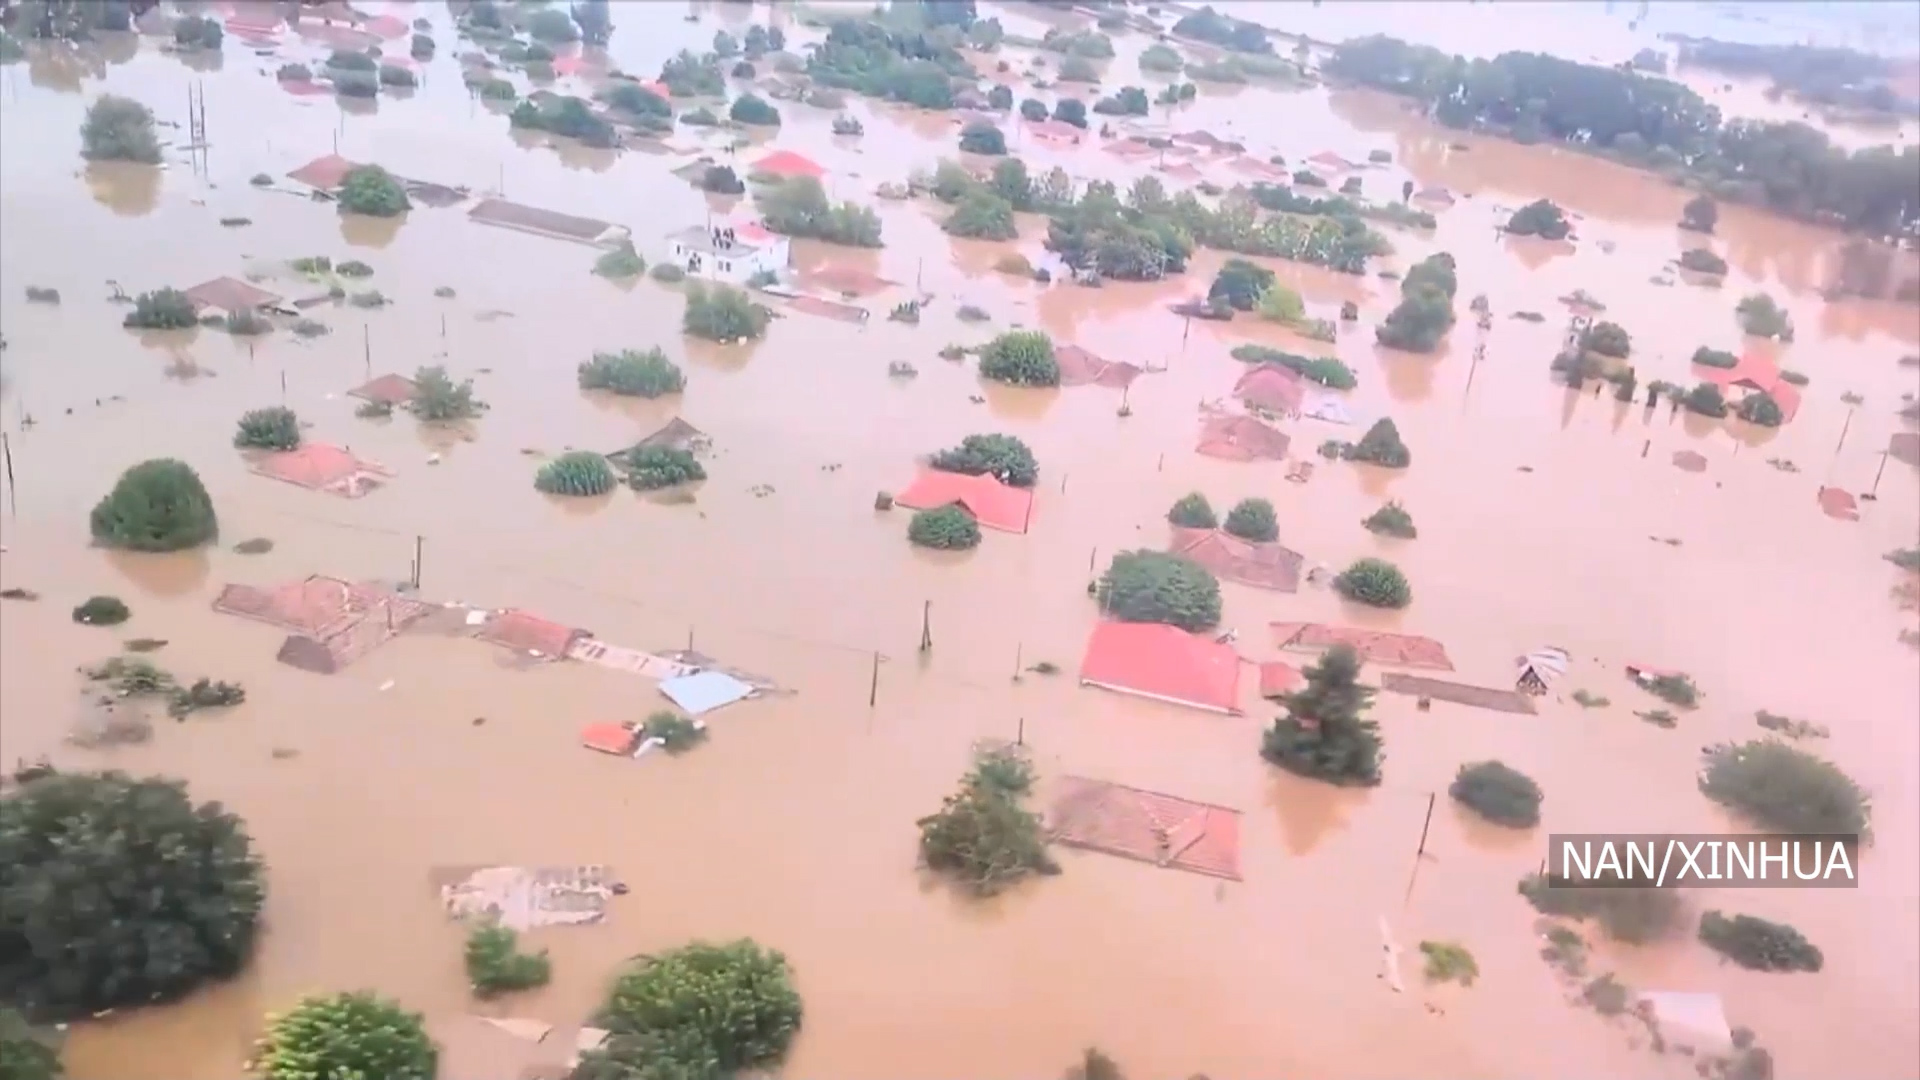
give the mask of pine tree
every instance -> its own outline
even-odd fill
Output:
[[[1342,785],[1373,786],[1381,782],[1382,746],[1377,723],[1364,717],[1377,691],[1358,682],[1361,660],[1353,648],[1342,644],[1329,650],[1318,663],[1303,670],[1306,686],[1279,699],[1286,711],[1265,734],[1261,753],[1268,761],[1298,775]]]

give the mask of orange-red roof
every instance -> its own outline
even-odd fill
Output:
[[[1260,693],[1263,698],[1271,699],[1293,691],[1305,683],[1303,672],[1299,668],[1281,661],[1269,661],[1259,664],[1260,686]]]
[[[1245,372],[1235,384],[1234,394],[1243,400],[1276,413],[1290,414],[1298,413],[1304,400],[1304,380],[1297,372],[1277,364],[1266,363],[1255,366]]]
[[[619,755],[630,755],[633,751],[638,738],[636,732],[628,725],[609,722],[587,724],[581,731],[582,744],[586,747],[604,753]]]
[[[1082,683],[1193,707],[1233,714],[1239,714],[1240,657],[1230,646],[1188,633],[1176,627],[1157,623],[1108,622],[1097,625],[1089,640],[1079,676]]]
[[[971,476],[928,468],[905,490],[896,496],[895,503],[908,509],[923,510],[957,504],[975,518],[981,526],[1008,532],[1025,533],[1031,518],[1033,495],[1031,491],[1004,484],[990,475]]]
[[[346,175],[360,165],[336,154],[317,158],[289,172],[287,177],[323,191],[337,190],[344,182]]]
[[[1749,352],[1741,357],[1735,367],[1728,369],[1706,369],[1703,374],[1704,379],[1720,387],[1723,391],[1732,387],[1739,387],[1768,394],[1780,406],[1784,419],[1791,420],[1797,412],[1801,399],[1799,389],[1783,379],[1778,365],[1770,359],[1756,352]]]
[[[787,177],[806,176],[818,179],[826,174],[826,169],[806,156],[787,150],[778,150],[759,160],[752,168],[752,172],[767,173]]]

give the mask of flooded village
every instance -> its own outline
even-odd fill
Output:
[[[139,3],[6,3],[0,113],[0,788],[0,1061],[20,1076],[102,1080],[612,1077],[1705,1077],[1920,1076],[1920,26],[1897,5],[1340,4],[555,2]],[[1578,889],[1542,879],[1549,833],[1859,832],[1857,889]]]

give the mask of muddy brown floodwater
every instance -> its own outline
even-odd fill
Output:
[[[0,605],[0,756],[176,775],[245,815],[270,867],[269,931],[245,976],[181,1003],[79,1026],[68,1050],[77,1080],[220,1080],[238,1072],[262,1016],[308,991],[372,986],[438,1018],[470,1009],[458,941],[428,882],[436,865],[610,863],[633,885],[603,927],[534,933],[557,978],[511,1010],[566,1025],[592,1009],[620,958],[696,938],[749,935],[789,954],[808,1012],[786,1075],[1043,1077],[1097,1043],[1140,1076],[1690,1076],[1688,1059],[1656,1057],[1559,991],[1513,883],[1540,861],[1544,836],[1491,836],[1443,798],[1461,762],[1498,756],[1541,782],[1553,831],[1708,831],[1733,826],[1692,784],[1700,746],[1753,735],[1760,707],[1827,724],[1826,752],[1873,791],[1877,835],[1858,891],[1760,891],[1695,900],[1797,923],[1826,951],[1821,974],[1768,977],[1723,965],[1693,941],[1607,951],[1601,963],[1635,987],[1718,991],[1792,1076],[1920,1076],[1919,656],[1904,645],[1886,550],[1914,543],[1920,483],[1894,461],[1856,523],[1822,516],[1817,487],[1869,491],[1916,373],[1895,360],[1920,349],[1920,311],[1876,302],[1822,303],[1839,235],[1730,206],[1711,245],[1733,265],[1724,286],[1651,283],[1693,238],[1673,228],[1685,193],[1591,158],[1438,132],[1375,94],[1206,90],[1172,122],[1244,139],[1263,154],[1391,152],[1395,164],[1363,172],[1369,194],[1393,198],[1404,179],[1465,195],[1432,236],[1392,232],[1399,268],[1440,249],[1458,258],[1463,321],[1435,356],[1400,355],[1372,345],[1396,284],[1273,262],[1319,317],[1360,304],[1333,349],[1359,373],[1355,415],[1394,417],[1417,461],[1401,476],[1325,463],[1301,486],[1278,463],[1230,464],[1193,454],[1198,402],[1228,396],[1240,341],[1313,345],[1241,322],[1184,327],[1165,304],[1205,288],[1219,255],[1167,286],[1041,287],[992,272],[1005,250],[1041,255],[1042,220],[1009,245],[949,241],[929,205],[872,200],[872,188],[951,152],[953,124],[855,100],[865,139],[834,139],[826,112],[791,105],[775,143],[826,163],[833,193],[876,203],[889,246],[870,255],[797,244],[798,263],[859,266],[937,297],[921,326],[781,318],[761,343],[723,348],[682,339],[678,290],[593,278],[591,249],[473,224],[456,208],[372,223],[246,180],[329,153],[630,226],[648,258],[710,208],[658,155],[556,149],[509,137],[505,118],[466,95],[443,5],[372,4],[370,11],[431,19],[442,48],[415,93],[356,111],[278,90],[271,69],[312,46],[257,57],[237,40],[201,71],[130,37],[80,57],[38,54],[0,74],[0,303],[7,339],[3,412],[14,464],[3,579],[48,599]],[[1274,658],[1263,623],[1288,618],[1399,627],[1443,639],[1466,681],[1500,682],[1519,653],[1556,643],[1575,663],[1534,718],[1377,700],[1389,754],[1382,788],[1348,793],[1277,774],[1255,752],[1270,706],[1227,720],[1013,673],[1019,659],[1074,668],[1095,614],[1083,593],[1090,557],[1162,542],[1165,507],[1195,488],[1221,501],[1272,498],[1287,544],[1332,567],[1387,547],[1357,523],[1389,496],[1418,517],[1420,539],[1391,547],[1418,597],[1403,615],[1360,614],[1316,586],[1288,596],[1226,586],[1226,620],[1252,658]],[[799,690],[719,713],[710,745],[684,759],[623,762],[578,747],[583,723],[641,717],[654,699],[636,677],[572,663],[524,669],[476,642],[406,635],[332,677],[275,664],[278,633],[209,610],[221,583],[404,576],[420,536],[428,598],[527,608],[634,647],[697,647]],[[1066,852],[1065,873],[987,904],[964,902],[915,876],[915,818],[939,806],[976,741],[1022,728],[1043,771],[1106,778],[1242,809],[1244,884]],[[1639,377],[1684,381],[1696,346],[1742,350],[1733,303],[1764,288],[1791,308],[1801,334],[1779,357],[1811,378],[1798,418],[1772,433],[1569,396],[1546,377],[1575,287],[1594,293],[1632,334]],[[217,331],[134,336],[106,296],[278,266],[308,253],[367,260],[391,308],[321,310],[330,336],[242,344]],[[954,560],[915,552],[871,498],[907,482],[916,456],[986,429],[1020,435],[1044,465],[1033,528]],[[67,607],[93,592],[123,595],[136,611],[124,634],[168,639],[165,666],[244,682],[247,704],[112,752],[71,748],[76,669],[111,652],[115,634],[70,623]],[[126,465],[157,455],[191,461],[216,497],[224,542],[269,536],[271,554],[113,555],[88,547],[86,511]],[[525,449],[617,449],[678,413],[714,436],[709,479],[691,506],[619,494],[581,510],[536,494]],[[326,440],[397,469],[392,486],[350,503],[250,475],[228,441],[238,412],[285,400]],[[935,351],[1018,323],[1163,371],[1116,392],[988,389]],[[126,93],[183,126],[189,84],[204,86],[211,149],[204,174],[173,152],[165,169],[81,165],[76,132],[91,96]],[[357,418],[343,392],[367,376],[444,362],[495,407],[465,435]],[[765,6],[618,5],[610,62],[640,72]],[[658,345],[688,370],[683,399],[616,404],[582,397],[573,369],[594,350]],[[1405,948],[1431,937],[1467,944],[1483,973],[1473,990],[1394,993],[1377,976],[1381,918]],[[1639,722],[1628,660],[1686,669],[1708,696],[1674,731]],[[1495,239],[1501,211],[1544,196],[1578,216],[1576,246]],[[1019,146],[1032,166],[1125,180],[1146,171],[1095,149]],[[1345,8],[1325,37],[1382,29],[1452,47],[1433,4],[1403,23]],[[1612,47],[1625,31],[1585,10],[1588,27],[1571,56]],[[1496,312],[1478,368],[1467,298],[1485,293]],[[1289,425],[1298,455],[1342,429],[1304,420]],[[1434,791],[1443,797],[1412,893],[1413,853]],[[1564,699],[1576,687],[1612,696],[1612,709],[1583,711]],[[922,604],[930,601],[935,649],[916,658]],[[60,288],[63,305],[27,305],[25,284]],[[1707,457],[1699,475],[1667,464],[1683,448]],[[986,327],[953,320],[961,301],[993,314]],[[1137,34],[1110,69],[1131,82]],[[873,652],[883,653],[876,708],[867,706]]]

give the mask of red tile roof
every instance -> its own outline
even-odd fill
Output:
[[[1051,819],[1059,843],[1164,866],[1238,881],[1239,812],[1173,796],[1080,777],[1061,776]]]
[[[1444,646],[1434,639],[1416,635],[1373,631],[1327,624],[1302,622],[1273,622],[1271,627],[1278,649],[1316,652],[1343,643],[1355,649],[1365,661],[1394,666],[1454,670]]]
[[[1204,423],[1196,451],[1203,455],[1234,461],[1248,461],[1259,459],[1283,460],[1290,446],[1290,436],[1254,417],[1239,415],[1209,417]]]
[[[1097,625],[1089,640],[1080,673],[1081,683],[1203,709],[1238,715],[1241,659],[1231,647],[1165,624],[1109,622]]]
[[[576,638],[588,636],[588,631],[568,627],[519,609],[507,609],[489,619],[477,635],[480,639],[521,652],[537,652],[547,659],[563,658]]]
[[[1779,406],[1785,419],[1790,420],[1796,415],[1801,399],[1799,389],[1782,378],[1781,370],[1774,361],[1756,352],[1749,352],[1741,357],[1735,367],[1728,369],[1705,369],[1703,378],[1724,390],[1735,387],[1768,394]]]
[[[1110,361],[1080,346],[1069,343],[1055,346],[1055,355],[1061,371],[1061,382],[1068,387],[1094,384],[1110,388],[1124,388],[1142,373],[1143,369],[1130,363]]]
[[[229,312],[254,309],[279,303],[283,297],[233,277],[220,277],[185,290],[185,294],[197,311],[214,308]]]
[[[606,722],[587,724],[581,731],[582,744],[587,748],[605,753],[624,756],[632,754],[638,738],[636,732],[625,724]]]
[[[1303,377],[1290,369],[1277,364],[1268,363],[1257,365],[1245,372],[1235,384],[1234,394],[1242,400],[1276,413],[1297,415],[1304,400],[1305,391]]]
[[[1331,151],[1324,151],[1311,156],[1308,160],[1310,164],[1325,169],[1340,171],[1353,168],[1352,164],[1341,156]]]
[[[957,504],[973,516],[982,526],[1012,533],[1026,533],[1031,518],[1033,498],[1032,491],[1004,484],[990,475],[971,476],[928,468],[905,490],[896,496],[895,503],[909,509],[922,510]]]
[[[1218,577],[1251,586],[1292,593],[1297,591],[1304,559],[1301,554],[1286,548],[1277,542],[1256,543],[1235,537],[1220,530],[1186,529],[1174,527],[1169,551],[1204,566]]]
[[[1826,515],[1840,520],[1859,521],[1858,503],[1854,496],[1843,489],[1834,487],[1821,487],[1817,495],[1818,503]]]
[[[826,174],[828,170],[808,157],[789,150],[778,150],[762,158],[752,166],[751,171],[789,177],[806,176],[818,179]]]
[[[1304,675],[1298,667],[1281,661],[1267,661],[1259,664],[1260,694],[1262,698],[1273,699],[1290,692],[1304,684]]]
[[[347,174],[359,167],[359,163],[353,162],[336,154],[317,158],[289,172],[288,178],[323,191],[335,191],[342,185]]]

